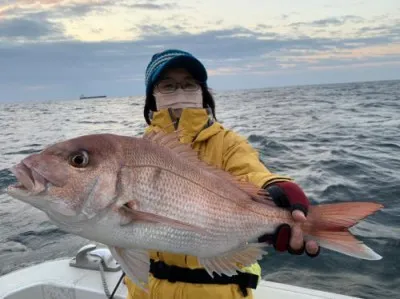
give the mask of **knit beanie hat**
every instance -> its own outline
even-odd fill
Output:
[[[181,50],[173,49],[169,49],[162,52],[154,54],[151,60],[146,69],[145,77],[146,93],[148,95],[152,92],[154,84],[157,82],[162,72],[168,68],[175,67],[185,68],[194,78],[202,83],[206,84],[207,78],[207,72],[205,68],[201,62],[191,54],[187,52]]]

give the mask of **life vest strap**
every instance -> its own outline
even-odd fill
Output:
[[[180,267],[172,265],[169,265],[162,261],[155,261],[151,258],[150,263],[150,272],[156,279],[167,280],[172,283],[179,281],[180,282],[204,284],[237,284],[242,292],[244,297],[248,296],[247,288],[256,289],[258,282],[258,275],[240,272],[236,275],[230,277],[224,274],[211,277],[205,269],[193,269]]]

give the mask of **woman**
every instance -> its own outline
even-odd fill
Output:
[[[216,121],[214,100],[207,87],[207,73],[202,63],[189,53],[179,50],[167,50],[153,56],[146,70],[146,100],[144,110],[144,117],[149,126],[146,131],[162,130],[169,132],[175,129],[183,130],[182,143],[191,143],[199,153],[200,158],[258,186],[267,189],[276,204],[291,210],[295,221],[305,221],[309,202],[303,191],[289,178],[271,173],[260,161],[257,153],[244,138],[225,128]],[[229,278],[212,279],[198,264],[196,257],[162,252],[150,252],[151,264],[149,286],[150,291],[148,295],[138,288],[127,278],[124,278],[129,290],[128,299],[159,298],[253,298],[252,291],[256,286],[262,271],[258,263],[243,269],[245,273]],[[292,254],[301,254],[305,251],[311,257],[318,256],[320,248],[315,241],[304,242],[301,228],[295,227],[291,230],[288,225],[282,225],[276,230],[275,234],[260,236],[259,242],[269,242],[278,252],[287,251]]]

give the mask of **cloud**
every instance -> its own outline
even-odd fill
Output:
[[[385,65],[394,67],[399,66],[400,66],[400,59],[396,60],[384,61],[359,61],[351,62],[347,64],[330,65],[326,65],[310,66],[309,69],[312,70],[320,70],[318,71],[325,70],[340,69],[357,68],[361,68],[380,67],[385,66]]]
[[[385,26],[366,26],[361,28],[360,27],[359,32],[362,33],[368,32],[385,31],[387,30],[391,27]]]
[[[376,36],[380,35],[389,36],[397,40],[399,40],[400,34],[400,20],[399,20],[393,24],[389,24],[373,26],[365,26],[358,29],[357,34],[363,36],[369,35],[372,36]]]
[[[17,0],[18,4],[33,5],[38,5],[36,4],[43,5],[56,4],[64,2],[67,2],[64,0],[38,0],[40,1],[34,0]],[[4,2],[8,3],[11,1],[1,1]]]
[[[348,60],[357,60],[362,63],[374,58],[378,64],[380,58],[400,60],[400,46],[384,46],[390,43],[390,37],[333,40],[327,39],[289,39],[281,37],[268,40],[259,39],[257,32],[241,37],[242,32],[250,33],[249,29],[241,28],[209,31],[197,34],[181,33],[172,36],[166,27],[155,28],[142,36],[139,41],[121,42],[86,43],[75,41],[67,41],[48,44],[25,44],[17,46],[0,47],[0,64],[5,66],[6,71],[0,73],[0,82],[7,82],[7,86],[43,86],[45,82],[59,93],[71,96],[83,93],[111,92],[118,93],[118,88],[131,77],[139,91],[143,88],[141,80],[147,63],[154,53],[164,48],[181,48],[193,53],[202,60],[213,75],[241,74],[260,74],[273,71],[308,69],[310,65],[314,67],[332,65],[346,65]]]
[[[342,69],[348,69],[350,73],[353,67],[364,68],[375,66],[377,67],[388,66],[392,67],[400,63],[400,44],[395,44],[387,48],[380,46],[362,47],[351,49],[340,49],[332,51],[310,51],[306,50],[302,52],[289,51],[278,58],[278,61],[284,64],[296,65],[295,69],[319,70]]]
[[[7,5],[0,8],[0,40],[11,42],[23,42],[36,41],[41,38],[46,38],[47,42],[54,40],[66,40],[72,38],[65,35],[65,25],[63,21],[66,18],[70,19],[83,17],[93,12],[102,13],[107,13],[108,9],[115,3],[111,0],[95,1],[91,0],[69,1],[59,1],[55,0],[39,1],[32,1],[27,0],[23,1],[18,1],[18,5]],[[92,33],[99,34],[102,32],[103,28],[93,28]]]
[[[1,6],[1,2],[0,4],[0,19],[8,17],[13,17],[18,16],[18,14],[24,9],[22,9],[17,5],[13,5],[15,6],[9,5]]]
[[[102,2],[90,3],[81,3],[69,4],[57,7],[55,10],[48,12],[57,18],[57,16],[62,17],[77,17],[84,16],[90,13],[95,12],[109,12],[108,8],[109,8],[113,5],[112,1],[100,1]]]
[[[335,26],[340,25],[342,25],[348,22],[359,23],[363,22],[365,20],[364,19],[358,16],[350,15],[345,15],[347,16],[337,17],[333,17],[322,19],[317,20],[309,22],[299,22],[291,23],[290,26],[293,27],[304,26],[319,27],[323,27],[331,25]]]
[[[36,40],[41,37],[58,36],[62,35],[63,30],[61,25],[51,22],[47,20],[40,20],[33,18],[20,19],[18,18],[14,18],[10,19],[0,19],[0,39],[19,38],[24,38],[30,40]]]
[[[18,0],[17,4],[11,5],[0,6],[0,15],[14,17],[28,17],[32,15],[40,14],[47,18],[81,17],[93,12],[108,12],[107,8],[114,6],[115,2],[111,0],[103,0],[101,1],[87,0],[67,1],[53,0],[42,1]]]
[[[344,23],[344,20],[343,20],[336,18],[326,18],[328,19],[323,19],[314,21],[308,24],[306,23],[302,23],[302,25],[320,26],[335,25],[340,25]]]
[[[174,33],[173,32],[172,28],[177,29],[181,34],[183,31],[183,27],[179,26],[175,27],[170,26],[168,27],[160,25],[141,24],[133,27],[132,30],[136,31],[143,37],[141,38],[145,37],[150,38],[148,37],[153,36],[171,35]]]
[[[274,28],[272,27],[274,26],[263,24],[258,24],[256,27],[257,30],[268,29]]]
[[[165,10],[174,9],[178,7],[178,4],[176,3],[166,3],[162,4],[146,3],[139,3],[135,4],[129,4],[125,6],[127,7],[135,9],[152,10]]]
[[[135,40],[90,42],[77,41],[65,35],[66,25],[62,21],[65,16],[70,23],[76,22],[75,18],[85,17],[86,30],[99,37],[106,31],[114,29],[100,21],[92,25],[91,21],[104,20],[96,16],[111,9],[113,1],[100,1],[60,2],[55,1],[42,11],[34,5],[13,9],[13,16],[0,17],[0,64],[5,71],[0,72],[0,87],[3,99],[8,95],[15,99],[33,99],[76,98],[81,94],[97,94],[120,95],[143,94],[144,86],[144,71],[149,60],[154,53],[167,48],[180,48],[191,52],[205,64],[216,86],[229,85],[242,86],[246,83],[250,87],[257,83],[263,84],[266,75],[270,81],[281,84],[290,82],[296,76],[302,83],[307,78],[319,78],[311,72],[344,71],[351,66],[358,69],[383,66],[389,68],[400,65],[399,23],[375,23],[353,15],[320,19],[308,22],[299,22],[286,26],[270,25],[259,22],[251,26],[227,26],[228,22],[213,20],[213,26],[205,26],[210,20],[197,24],[187,15],[167,14],[163,22],[151,16],[165,13],[152,12],[149,16],[141,12],[142,19],[125,27],[128,36],[135,36]],[[153,11],[172,9],[175,3],[150,3],[141,1],[137,4],[120,3],[119,6],[129,5],[130,9],[144,9]],[[324,27],[331,26],[335,28],[346,23],[358,25],[349,27],[357,34],[347,36],[323,34]],[[313,26],[322,31],[320,35],[305,29],[300,36],[299,32],[292,33],[300,26]],[[74,23],[78,30],[81,23]],[[16,38],[24,42],[15,43]],[[86,15],[96,13],[94,17]]]

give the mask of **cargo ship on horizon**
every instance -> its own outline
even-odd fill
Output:
[[[90,99],[101,98],[105,98],[108,96],[104,95],[92,96],[86,96],[82,95],[81,94],[80,99]]]

